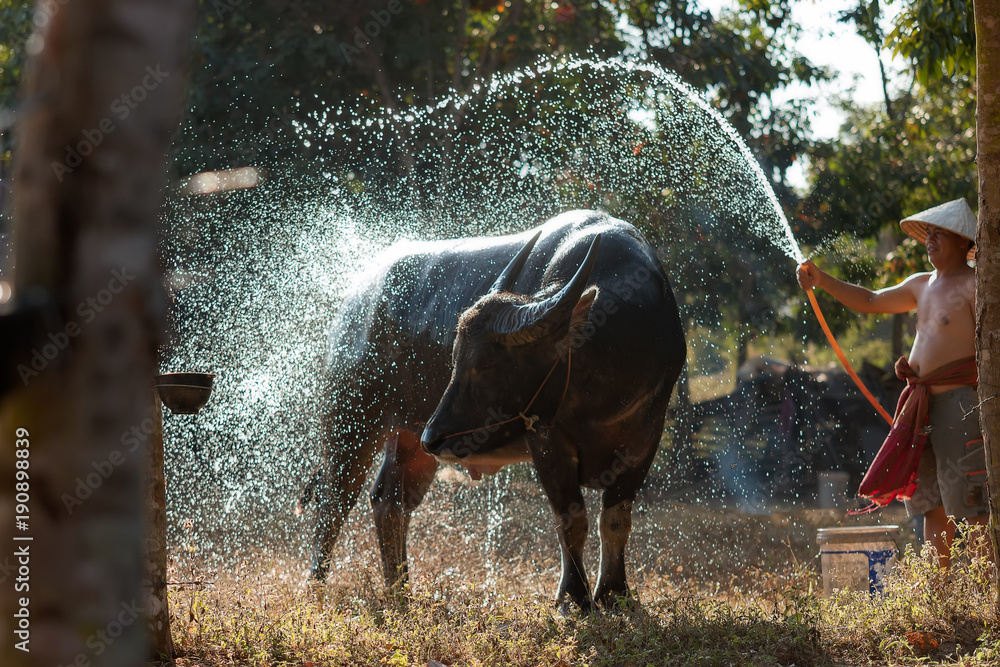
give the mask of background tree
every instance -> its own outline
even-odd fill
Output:
[[[26,43],[31,31],[31,21],[33,14],[33,4],[22,0],[0,0],[0,221],[7,209],[11,186],[14,134],[13,130],[15,119],[16,97],[27,59]]]
[[[995,490],[1000,489],[1000,403],[997,399],[1000,394],[1000,312],[997,296],[1000,292],[1000,47],[995,38],[1000,26],[1000,3],[995,0],[977,0],[975,4],[975,26],[979,39],[976,46],[977,78],[981,93],[977,99],[978,155],[980,186],[977,238],[977,316],[976,341],[979,376],[980,417],[987,455],[988,486],[994,491],[990,494],[990,537],[995,555],[1000,553],[1000,494]],[[1000,567],[994,573],[995,604],[1000,606]]]
[[[132,667],[147,660],[144,614],[153,607],[152,588],[142,586],[141,556],[144,538],[143,449],[124,455],[122,437],[147,418],[164,308],[155,239],[166,171],[165,158],[181,107],[188,5],[166,0],[84,2],[72,1],[39,6],[37,53],[31,61],[18,128],[16,195],[16,313],[37,315],[39,334],[32,349],[5,350],[20,370],[20,383],[0,401],[1,474],[6,479],[0,501],[8,519],[0,530],[6,543],[30,550],[30,591],[25,591],[30,617],[29,652],[14,648],[15,635],[8,630],[0,641],[0,661],[5,665],[95,664]],[[21,472],[18,492],[29,494],[24,521],[14,526],[14,473]],[[125,119],[108,115],[114,101],[137,90],[134,107]],[[9,591],[0,597],[0,613],[10,620],[22,603]],[[86,159],[67,160],[72,149]]]
[[[859,0],[857,6],[847,11],[841,12],[839,21],[843,23],[853,23],[858,34],[874,49],[878,61],[883,94],[887,115],[891,118],[895,118],[889,87],[889,79],[881,56],[885,45],[885,38],[881,23],[882,17],[881,8],[879,0]]]
[[[908,0],[895,21],[893,29],[887,37],[888,45],[909,60],[916,80],[926,86],[954,77],[973,78],[976,72],[976,32],[974,23],[973,0]]]
[[[621,52],[622,44],[615,31],[612,17],[599,2],[488,2],[481,0],[425,0],[418,2],[360,0],[332,3],[317,1],[239,3],[222,1],[203,5],[207,11],[198,36],[196,57],[202,65],[195,73],[192,88],[192,141],[209,149],[198,155],[207,166],[230,166],[234,160],[252,161],[273,152],[274,142],[290,130],[292,122],[323,113],[337,101],[358,100],[356,112],[364,114],[407,106],[435,105],[445,94],[465,95],[497,75],[534,62],[540,54],[582,53],[589,50],[605,55]],[[304,158],[323,152],[325,145],[315,145]],[[239,137],[234,136],[232,120],[239,119]]]

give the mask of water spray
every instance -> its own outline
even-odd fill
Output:
[[[448,95],[435,106],[395,112],[332,106],[295,126],[284,138],[300,153],[320,145],[309,177],[283,176],[282,164],[267,165],[272,177],[255,186],[220,193],[220,185],[252,183],[250,172],[215,172],[218,156],[193,154],[185,159],[205,174],[186,197],[178,196],[168,216],[164,252],[175,288],[175,335],[164,355],[164,368],[210,367],[225,378],[208,408],[185,424],[171,424],[171,442],[203,442],[214,453],[208,470],[188,447],[167,447],[168,470],[177,471],[169,487],[173,543],[196,543],[198,556],[229,557],[231,548],[283,549],[299,559],[305,549],[302,526],[290,513],[318,462],[316,451],[321,425],[321,368],[333,312],[340,308],[355,276],[376,265],[376,256],[394,243],[512,233],[525,222],[574,208],[600,208],[627,218],[649,210],[670,213],[645,230],[698,243],[705,235],[728,234],[735,250],[753,251],[757,238],[800,263],[805,261],[759,162],[722,115],[674,74],[650,64],[595,59],[553,59],[495,79],[470,95]],[[673,279],[679,290],[708,289],[715,265],[729,261],[703,262],[698,251],[671,254]],[[515,494],[505,490],[514,478],[510,474],[493,482],[487,493],[469,491],[463,502],[485,503],[490,513]],[[512,128],[503,120],[516,109],[525,124]],[[715,323],[695,312],[694,324],[711,330]],[[410,155],[423,167],[409,170]]]

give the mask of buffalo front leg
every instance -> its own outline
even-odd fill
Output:
[[[383,572],[387,586],[392,587],[405,583],[408,576],[406,546],[406,535],[411,513],[419,505],[430,486],[438,466],[434,458],[421,450],[419,436],[409,431],[398,431],[389,438],[385,446],[385,458],[371,490],[371,503],[373,507],[377,539],[381,557]]]
[[[533,462],[539,478],[556,518],[558,536],[560,541],[562,570],[556,605],[565,606],[567,595],[582,611],[590,611],[592,607],[590,588],[583,561],[583,551],[589,528],[586,508],[580,485],[575,447],[565,438],[553,432],[550,439],[530,438],[530,449]]]

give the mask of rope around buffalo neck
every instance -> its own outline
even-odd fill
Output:
[[[540,420],[540,416],[527,414],[545,386],[561,360],[557,357],[548,373],[526,406],[515,416],[496,423],[446,435],[442,438],[446,439],[494,428],[520,419],[524,421],[526,430],[537,433],[534,425]],[[568,390],[571,371],[572,348],[569,348],[567,354],[567,367],[566,378],[563,391],[552,420],[552,425],[562,405]]]

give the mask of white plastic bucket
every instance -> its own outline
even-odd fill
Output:
[[[847,493],[850,474],[843,471],[823,471],[817,473],[818,491],[818,501],[820,509],[832,509],[845,506],[848,501]]]
[[[817,539],[820,548],[824,595],[829,596],[836,590],[866,591],[873,595],[882,592],[884,581],[895,562],[898,552],[898,541],[901,531],[898,525],[881,526],[822,528],[818,530]]]

